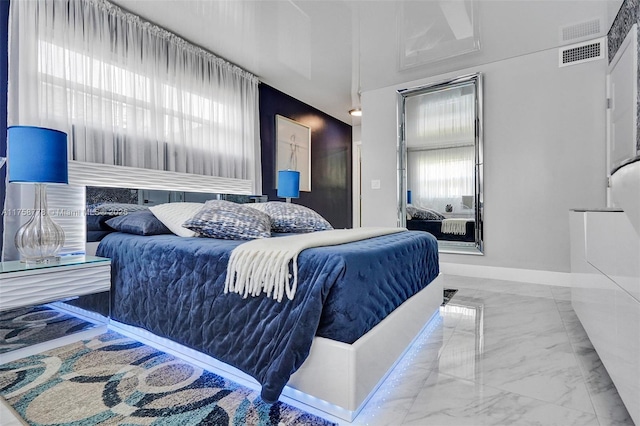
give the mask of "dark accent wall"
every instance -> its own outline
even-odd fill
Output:
[[[6,157],[7,111],[7,94],[8,72],[8,30],[9,4],[9,0],[0,0],[0,37],[0,157]],[[6,173],[6,166],[0,169],[0,211],[4,210],[4,206]],[[0,254],[2,250],[3,238],[3,221],[4,217],[0,215]]]
[[[276,115],[280,115],[296,121],[311,128],[311,192],[301,192],[299,198],[292,201],[310,208],[316,211],[328,220],[334,228],[352,228],[352,130],[351,126],[320,111],[265,84],[260,84],[259,96],[261,149],[262,147],[263,194],[268,196],[269,200],[279,200],[275,186],[276,138]]]

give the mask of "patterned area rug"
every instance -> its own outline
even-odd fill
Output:
[[[441,305],[441,306],[445,306],[457,292],[459,290],[455,289],[444,289],[444,297],[443,302]]]
[[[94,327],[94,324],[66,314],[45,306],[35,306],[0,312],[0,354],[35,344],[61,337]]]
[[[92,339],[72,344],[0,366],[0,394],[26,422],[32,425],[52,424],[61,425],[221,425],[335,425],[330,422],[283,403],[267,404],[260,399],[259,392],[244,387],[138,342],[113,332],[108,332]]]

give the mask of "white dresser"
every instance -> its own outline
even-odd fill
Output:
[[[619,210],[606,209],[602,210],[577,210],[570,212],[572,292],[572,305],[599,356],[613,381],[634,422],[640,425],[640,238],[632,226],[625,213]]]

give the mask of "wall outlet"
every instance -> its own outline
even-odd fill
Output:
[[[371,189],[372,189],[376,190],[381,188],[381,181],[376,179],[371,181]]]

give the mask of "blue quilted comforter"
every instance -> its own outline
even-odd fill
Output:
[[[257,379],[262,384],[262,397],[267,403],[276,401],[289,378],[301,365],[308,356],[313,337],[317,335],[351,344],[372,328],[403,302],[423,288],[438,275],[437,241],[429,233],[408,231],[341,245],[303,250],[298,259],[299,283],[294,300],[276,301],[266,297],[243,298],[237,294],[223,294],[227,263],[231,252],[241,241],[178,237],[173,235],[141,236],[112,232],[99,245],[97,255],[112,258],[112,319],[142,328],[207,354],[236,367]]]

